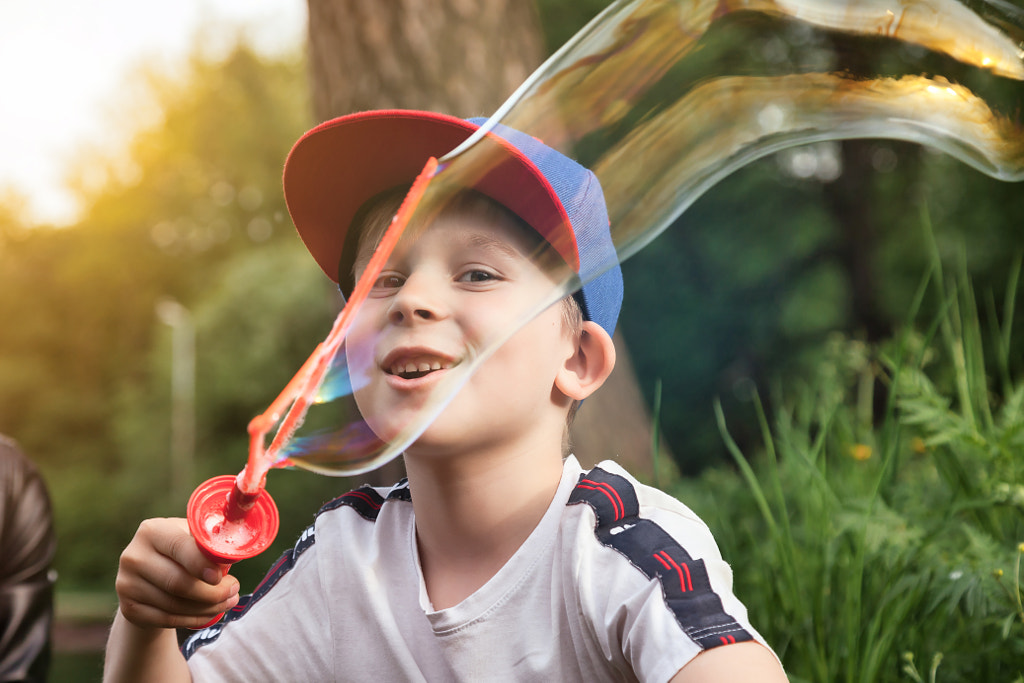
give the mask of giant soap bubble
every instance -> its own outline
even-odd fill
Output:
[[[250,460],[236,482],[244,497],[261,491],[268,469],[295,466],[330,475],[350,475],[376,468],[401,453],[423,433],[491,353],[542,310],[650,243],[716,182],[751,161],[797,145],[837,139],[888,137],[934,147],[995,178],[1017,182],[1024,172],[1024,135],[1019,118],[1024,76],[1024,12],[1000,0],[961,2],[953,0],[637,0],[612,4],[547,61],[480,129],[457,147],[426,163],[362,274],[330,334],[269,409],[250,424]],[[373,351],[355,348],[348,336],[380,271],[397,245],[409,243],[441,208],[504,161],[494,137],[510,129],[528,134],[592,169],[604,188],[614,245],[603,261],[578,272],[560,259],[538,259],[552,285],[521,310],[509,311],[503,329],[461,351],[458,364],[444,369],[419,398],[417,409],[381,430],[380,415],[367,414],[356,402],[362,379],[350,370],[353,357]],[[751,38],[768,32],[785,48],[777,59],[750,51]],[[321,264],[329,275],[337,276],[336,264]]]

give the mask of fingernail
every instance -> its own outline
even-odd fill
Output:
[[[212,585],[216,585],[220,580],[220,572],[214,569],[210,568],[203,569],[202,577],[204,581]]]

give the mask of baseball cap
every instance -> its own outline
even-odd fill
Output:
[[[348,295],[354,285],[350,273],[359,237],[350,228],[354,217],[364,202],[385,191],[414,181],[430,157],[440,158],[471,136],[487,119],[479,118],[466,120],[443,114],[410,110],[382,110],[355,113],[329,120],[305,133],[295,144],[286,159],[283,177],[284,193],[289,213],[303,242],[323,271]],[[549,242],[584,283],[577,295],[585,319],[596,322],[612,335],[622,303],[623,283],[610,228],[603,192],[596,176],[580,164],[525,133],[499,124],[473,146],[498,161],[465,184],[511,210]]]

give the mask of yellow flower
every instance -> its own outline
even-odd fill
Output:
[[[922,438],[918,437],[914,437],[911,441],[911,448],[914,452],[918,454],[922,454],[926,453],[927,449],[925,442]]]
[[[1023,553],[1024,553],[1024,542],[1023,542],[1018,545],[1018,552]]]
[[[861,461],[869,459],[872,454],[872,449],[869,445],[863,444],[855,444],[849,448],[849,455],[856,460]]]
[[[1003,570],[1001,569],[995,569],[993,572],[993,576],[997,579],[1001,578],[1003,575]]]

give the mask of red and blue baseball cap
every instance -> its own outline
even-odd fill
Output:
[[[283,182],[287,207],[300,236],[323,271],[348,295],[354,286],[351,273],[359,237],[349,227],[362,204],[384,191],[412,183],[430,157],[441,158],[471,136],[487,119],[480,118],[467,120],[436,113],[407,110],[382,110],[356,113],[329,120],[304,134],[294,145],[285,162]],[[623,296],[622,276],[611,235],[606,205],[599,181],[591,171],[533,137],[499,124],[472,147],[498,160],[477,177],[467,180],[467,186],[488,196],[513,212],[548,241],[585,283],[577,294],[585,319],[595,321],[611,335],[616,324]]]

